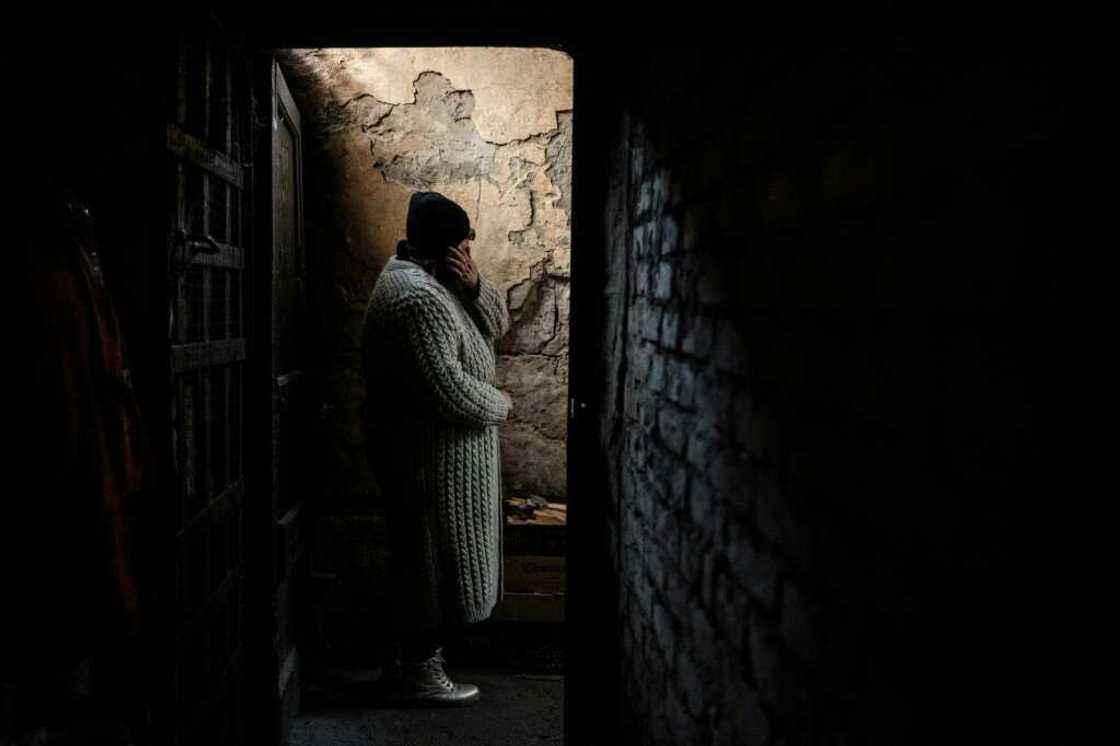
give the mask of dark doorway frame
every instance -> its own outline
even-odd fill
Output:
[[[287,48],[326,47],[495,46],[545,48],[566,52],[573,60],[573,153],[571,239],[572,250],[569,361],[569,408],[567,450],[568,507],[568,551],[566,581],[564,735],[566,744],[607,744],[619,741],[615,731],[617,647],[614,620],[618,592],[609,549],[606,464],[596,445],[601,412],[607,403],[598,401],[604,369],[599,344],[607,269],[603,249],[606,233],[596,206],[604,204],[606,193],[605,154],[601,150],[615,96],[603,74],[611,55],[598,47],[580,43],[577,31],[557,18],[519,24],[497,13],[458,27],[443,25],[435,32],[430,18],[390,18],[335,27],[328,23],[296,29],[288,27],[243,25],[249,47],[266,52]]]

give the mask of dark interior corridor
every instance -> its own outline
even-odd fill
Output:
[[[416,723],[468,743],[516,743],[514,717],[555,720],[548,742],[575,746],[1016,743],[1067,738],[1070,625],[1061,612],[1072,541],[1062,506],[1072,464],[1075,302],[1065,292],[1074,194],[1066,41],[1058,24],[1045,37],[935,26],[878,4],[843,34],[758,28],[718,41],[690,21],[641,36],[628,20],[489,3],[268,19],[235,10],[145,28],[38,20],[3,55],[13,79],[2,126],[15,173],[7,178],[16,255],[14,350],[32,350],[32,366],[20,365],[9,440],[21,479],[0,539],[5,588],[0,656],[0,743],[274,744],[292,743],[427,743]],[[340,311],[323,289],[342,254],[326,227],[339,187],[324,188],[313,143],[323,128],[289,48],[446,46],[554,48],[572,58],[574,107],[560,134],[571,141],[570,274],[570,346],[567,350],[566,509],[563,623],[510,620],[458,641],[462,664],[490,683],[494,710],[457,722],[434,713],[358,715],[311,739],[307,715],[342,711],[322,672],[339,663],[319,648],[329,577],[311,557],[345,530],[384,539],[383,527],[365,516],[323,536],[321,519],[378,498],[323,487],[344,460],[325,395]],[[342,658],[375,671],[390,647],[373,621],[391,599],[332,602],[358,625]],[[99,265],[75,264],[56,248],[83,231],[95,232]],[[98,722],[99,735],[45,737],[45,723]],[[94,228],[66,208],[68,199],[90,206]],[[370,564],[386,549],[371,539]]]

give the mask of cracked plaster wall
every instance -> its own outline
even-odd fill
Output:
[[[507,491],[564,499],[569,307],[572,61],[565,53],[546,49],[434,48],[426,49],[292,49],[281,56],[289,82],[303,110],[309,240],[321,257],[322,322],[328,350],[326,405],[332,421],[325,493],[345,497],[377,491],[365,465],[362,426],[364,393],[358,349],[362,316],[376,277],[402,237],[408,200],[416,190],[439,191],[465,207],[477,234],[472,253],[481,273],[505,292],[513,327],[498,344],[497,385],[511,394],[515,409],[501,431],[504,480]]]

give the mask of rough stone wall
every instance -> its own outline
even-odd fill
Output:
[[[362,315],[379,272],[403,236],[408,199],[415,190],[439,191],[465,207],[477,232],[472,253],[483,275],[505,292],[514,326],[498,344],[497,385],[511,394],[515,409],[501,431],[503,470],[506,490],[565,500],[570,241],[572,61],[565,53],[547,49],[427,48],[423,49],[320,49],[287,51],[281,59],[304,114],[309,239],[323,264],[319,269],[328,355],[326,402],[332,425],[327,451],[326,496],[343,498],[377,492],[366,465],[362,427],[365,400],[358,347]]]
[[[1058,580],[1026,536],[1042,509],[1029,497],[1059,484],[1050,454],[1055,406],[1042,403],[1064,350],[1050,272],[1064,239],[1064,103],[1045,62],[980,45],[952,48],[900,38],[881,44],[774,49],[762,42],[749,53],[685,50],[619,60],[618,75],[635,85],[615,115],[609,198],[602,217],[608,248],[602,347],[612,374],[603,380],[602,448],[617,482],[608,487],[615,508],[610,547],[618,579],[619,692],[624,742],[638,744],[960,743],[1009,741],[1042,725],[1050,695],[1033,696],[1046,659],[1039,587]]]

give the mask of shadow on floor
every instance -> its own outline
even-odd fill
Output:
[[[448,643],[445,669],[453,681],[477,684],[482,698],[473,705],[449,708],[399,707],[392,702],[391,687],[383,679],[381,668],[362,668],[337,664],[323,670],[303,687],[301,715],[294,721],[289,742],[290,746],[469,746],[525,746],[531,744],[562,744],[563,680],[563,654],[562,629],[558,626],[479,625],[468,635]]]

